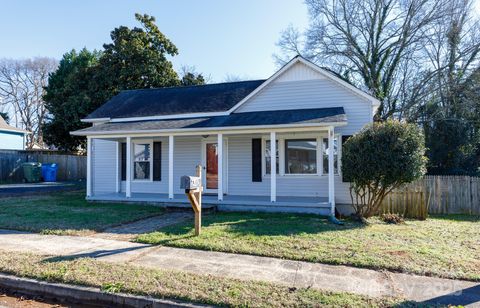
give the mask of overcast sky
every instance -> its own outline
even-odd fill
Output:
[[[134,20],[134,13],[145,13],[155,16],[160,30],[179,47],[180,54],[172,60],[177,69],[184,65],[196,66],[197,71],[211,77],[211,81],[216,82],[223,81],[228,74],[247,78],[266,78],[275,72],[276,67],[272,55],[276,50],[275,44],[282,30],[290,24],[303,28],[307,25],[308,19],[306,7],[302,0],[245,0],[237,1],[215,0],[169,0],[127,1],[122,0],[42,1],[0,0],[0,57],[19,58],[46,56],[60,59],[63,54],[73,48],[101,49],[103,43],[110,41],[109,33],[115,26],[124,25],[132,27],[139,24]]]

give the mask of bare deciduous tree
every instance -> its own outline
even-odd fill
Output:
[[[43,97],[44,88],[47,84],[49,73],[54,71],[57,65],[57,61],[50,58],[33,58],[35,59],[18,60],[4,59],[0,60],[0,97],[3,103],[13,109],[13,122],[17,127],[21,127],[33,133],[27,136],[26,148],[31,148],[35,145],[43,146],[43,135],[41,129],[46,117],[47,111],[44,104]]]
[[[421,51],[432,33],[432,28],[449,13],[446,4],[449,0],[306,0],[311,20],[310,26],[304,34],[292,28],[286,30],[278,43],[285,55],[290,57],[292,53],[299,53],[319,64],[329,68],[359,87],[369,92],[382,102],[377,113],[377,118],[386,119],[399,110],[401,90],[406,86],[403,82],[405,76],[418,75],[418,70],[423,67],[424,55]],[[283,56],[277,56],[278,60],[282,62]]]
[[[461,105],[470,103],[473,101],[462,100],[463,85],[480,66],[480,18],[474,15],[473,1],[468,0],[452,1],[447,5],[449,13],[442,21],[435,24],[433,32],[424,48],[425,55],[428,59],[431,77],[424,88],[422,99],[417,99],[411,104],[410,117],[414,120],[421,115],[426,103],[434,103],[438,107],[435,111],[440,112],[442,117],[449,118],[459,116],[462,111],[470,113],[472,106]]]

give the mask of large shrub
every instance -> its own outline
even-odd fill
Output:
[[[392,190],[402,185],[413,181],[421,177],[426,172],[426,163],[424,137],[418,127],[412,124],[403,123],[396,121],[388,121],[369,125],[356,135],[348,139],[342,150],[342,172],[344,180],[350,182],[350,193],[352,200],[352,204],[358,217],[369,217],[377,213],[385,196]]]

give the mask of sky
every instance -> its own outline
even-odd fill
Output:
[[[281,31],[292,24],[300,29],[306,28],[308,21],[307,10],[303,0],[243,0],[239,1],[227,0],[134,0],[102,0],[62,1],[46,0],[42,1],[0,0],[0,58],[24,58],[44,56],[60,59],[63,54],[73,48],[101,49],[104,43],[110,42],[110,31],[116,27],[122,25],[133,27],[138,25],[134,17],[136,12],[155,16],[160,30],[179,48],[179,55],[171,59],[177,71],[184,65],[195,66],[196,70],[208,77],[210,82],[220,82],[225,80],[227,76],[237,76],[243,79],[267,78],[274,73],[277,68],[272,55],[278,50],[275,44],[279,39]]]

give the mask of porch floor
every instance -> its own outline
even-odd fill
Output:
[[[217,207],[221,210],[261,210],[270,209],[273,211],[280,211],[297,212],[293,209],[297,209],[301,212],[319,212],[316,210],[329,210],[328,198],[324,197],[303,197],[277,196],[277,202],[271,202],[269,196],[224,195],[224,201],[218,201],[217,195],[202,194],[202,206],[205,208]],[[131,202],[145,202],[160,203],[175,207],[191,207],[185,194],[175,194],[173,199],[169,199],[167,194],[141,193],[132,193],[131,197],[127,198],[125,193],[99,193],[87,198],[88,200],[95,201],[108,201]]]

